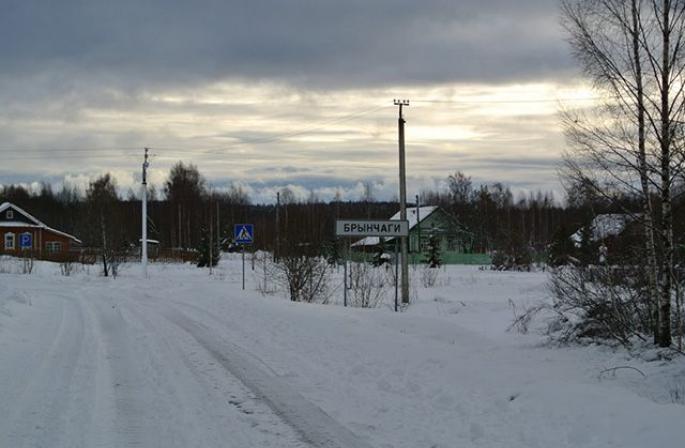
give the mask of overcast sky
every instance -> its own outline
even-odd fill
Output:
[[[578,105],[592,96],[579,80],[559,23],[557,0],[273,0],[172,0],[62,1],[2,0],[0,10],[0,183],[69,182],[84,185],[97,174],[112,171],[123,190],[139,182],[142,147],[152,147],[152,180],[161,186],[170,166],[178,160],[195,163],[212,184],[221,189],[234,182],[247,187],[256,202],[270,201],[277,189],[288,184],[301,195],[312,189],[327,200],[338,190],[347,198],[358,199],[363,181],[373,182],[376,196],[385,200],[397,195],[397,111],[392,98],[409,98],[412,105],[406,110],[409,194],[440,186],[448,175],[460,169],[478,182],[504,182],[516,190],[540,189],[561,191],[555,170],[564,144],[558,117],[559,103]]]

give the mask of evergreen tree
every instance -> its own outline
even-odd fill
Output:
[[[197,267],[210,267],[210,263],[211,261],[211,268],[217,265],[220,258],[220,246],[215,242],[210,241],[210,235],[208,230],[204,227],[201,230],[201,235],[199,245],[197,248],[198,252],[198,256]],[[211,258],[210,255],[210,244],[211,246]]]
[[[589,265],[597,263],[597,245],[594,241],[594,233],[592,223],[591,223],[581,228],[581,238],[579,250],[579,259],[583,265]]]
[[[566,226],[562,223],[553,236],[553,240],[549,246],[548,255],[548,264],[551,266],[558,266],[565,265],[571,256],[575,253],[576,249],[568,233]]]
[[[429,240],[428,251],[426,255],[425,261],[428,265],[429,268],[439,268],[442,264],[440,242],[439,238],[433,234]]]

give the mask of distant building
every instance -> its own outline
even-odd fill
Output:
[[[82,244],[81,240],[67,233],[51,228],[21,208],[8,202],[0,204],[0,236],[2,240],[0,244],[0,253],[12,255],[20,255],[26,252],[38,258],[48,259],[52,258],[59,259],[79,251]]]
[[[432,238],[436,237],[442,253],[449,255],[449,253],[471,253],[473,249],[473,234],[467,230],[450,214],[439,207],[433,206],[407,208],[407,220],[409,224],[409,251],[416,254],[426,252]],[[352,244],[352,248],[359,251],[372,251],[382,245],[384,250],[388,252],[394,251],[396,238],[367,237]],[[398,211],[390,220],[399,220],[401,215]]]
[[[147,255],[151,258],[155,258],[159,256],[160,252],[160,241],[158,240],[147,238]],[[138,240],[138,245],[140,254],[142,257],[142,238]]]
[[[618,237],[634,220],[633,216],[626,214],[598,214],[589,225],[589,231],[586,231],[591,243],[603,241],[611,237]],[[570,237],[574,244],[579,247],[582,244],[584,227],[578,230]]]

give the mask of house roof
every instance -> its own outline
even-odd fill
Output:
[[[630,215],[624,214],[601,214],[596,216],[590,224],[592,241],[599,241],[611,236],[619,235],[634,218]],[[570,236],[571,240],[578,244],[582,243],[582,228]]]
[[[16,205],[8,202],[0,204],[0,213],[2,213],[10,208],[20,213],[30,220],[34,224],[27,224],[22,222],[14,221],[0,222],[0,226],[7,227],[24,227],[41,228],[62,236],[66,237],[80,244],[82,243],[82,241],[70,234],[60,231],[48,226],[36,218],[32,215]]]
[[[412,208],[407,208],[407,220],[409,224],[409,230],[413,229],[419,222],[419,217],[422,222],[431,215],[439,207],[435,206],[424,206],[426,207]],[[380,244],[380,237],[366,237],[352,244],[353,247],[366,246],[375,246]],[[389,219],[391,220],[400,220],[400,212],[398,212]]]

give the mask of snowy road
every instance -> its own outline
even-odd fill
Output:
[[[480,272],[476,269],[456,269],[443,288],[421,290],[422,298],[405,313],[290,303],[275,296],[263,297],[253,290],[241,291],[238,267],[227,263],[212,278],[189,266],[154,266],[149,282],[132,274],[113,281],[84,273],[66,279],[47,268],[30,276],[0,274],[0,447],[319,447],[323,448],[572,447],[611,447],[682,446],[685,436],[679,426],[685,417],[685,405],[673,402],[669,392],[685,386],[685,363],[641,363],[605,349],[542,347],[540,335],[521,335],[505,331],[511,320],[510,299],[521,305],[545,295],[545,275]],[[604,379],[597,375],[605,368],[625,364],[638,366],[648,377],[628,371]]]
[[[10,321],[4,331],[16,335],[9,340],[3,338],[2,371],[2,397],[0,425],[0,447],[129,447],[249,447],[253,446],[302,447],[328,447],[365,446],[359,440],[315,406],[293,392],[283,388],[235,346],[222,344],[202,327],[171,308],[161,315],[152,308],[107,296],[104,288],[85,288],[60,296],[32,287],[30,296],[19,296],[20,301],[31,304],[32,312],[39,309],[42,316],[31,314]],[[31,328],[38,322],[42,328]]]

